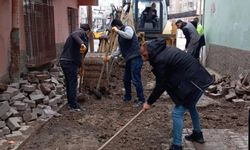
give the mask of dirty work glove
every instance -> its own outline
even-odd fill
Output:
[[[103,61],[106,63],[108,63],[111,57],[110,54],[109,56],[105,56],[103,57]]]
[[[87,50],[86,46],[83,44],[81,44],[80,51],[81,54],[85,54]]]
[[[112,27],[112,31],[118,32],[119,31],[117,27]]]
[[[81,66],[79,69],[79,75],[82,76],[84,75],[84,68]]]

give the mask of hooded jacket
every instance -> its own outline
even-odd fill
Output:
[[[197,60],[190,55],[184,52],[177,48],[167,46],[165,40],[158,39],[150,42],[146,44],[148,52],[150,65],[153,67],[152,73],[153,72],[156,78],[156,83],[155,87],[153,91],[147,100],[148,104],[153,104],[160,96],[166,90],[176,105],[182,105],[187,106],[191,100],[186,98],[196,90],[202,91],[203,92],[208,86],[212,84],[214,80],[210,74],[206,70]]]

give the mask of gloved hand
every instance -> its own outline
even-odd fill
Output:
[[[80,51],[81,54],[85,54],[87,50],[86,46],[83,44],[81,44]]]
[[[82,76],[84,75],[84,70],[82,66],[79,68],[79,75]]]
[[[112,56],[110,54],[109,56],[105,56],[103,57],[103,61],[106,63],[108,63]]]
[[[119,30],[118,28],[114,26],[113,28],[112,26],[112,30],[116,32],[120,31]]]

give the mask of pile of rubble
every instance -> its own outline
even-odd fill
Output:
[[[63,75],[59,68],[55,67],[51,69],[50,68],[50,72],[46,71],[33,71],[23,76],[19,82],[10,84],[11,85],[0,84],[0,138],[6,138],[6,140],[18,140],[18,138],[28,130],[30,124],[38,119],[42,120],[47,119],[55,115],[61,115],[56,112],[58,109],[58,107],[65,103],[65,90],[63,81]]]
[[[231,77],[228,75],[224,76],[221,78],[215,81],[215,83],[209,87],[205,93],[207,95],[213,98],[223,98],[227,101],[233,102],[240,105],[244,105],[245,103],[245,101],[250,101],[250,76],[249,72],[247,73],[243,72],[245,73],[240,74],[238,80],[231,80]]]

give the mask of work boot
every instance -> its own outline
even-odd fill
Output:
[[[182,150],[183,149],[182,146],[180,146],[172,144],[169,150]]]
[[[185,136],[185,139],[189,141],[192,141],[197,142],[203,144],[201,143],[205,143],[203,136],[203,133],[202,132],[198,132],[193,130],[192,134]]]

